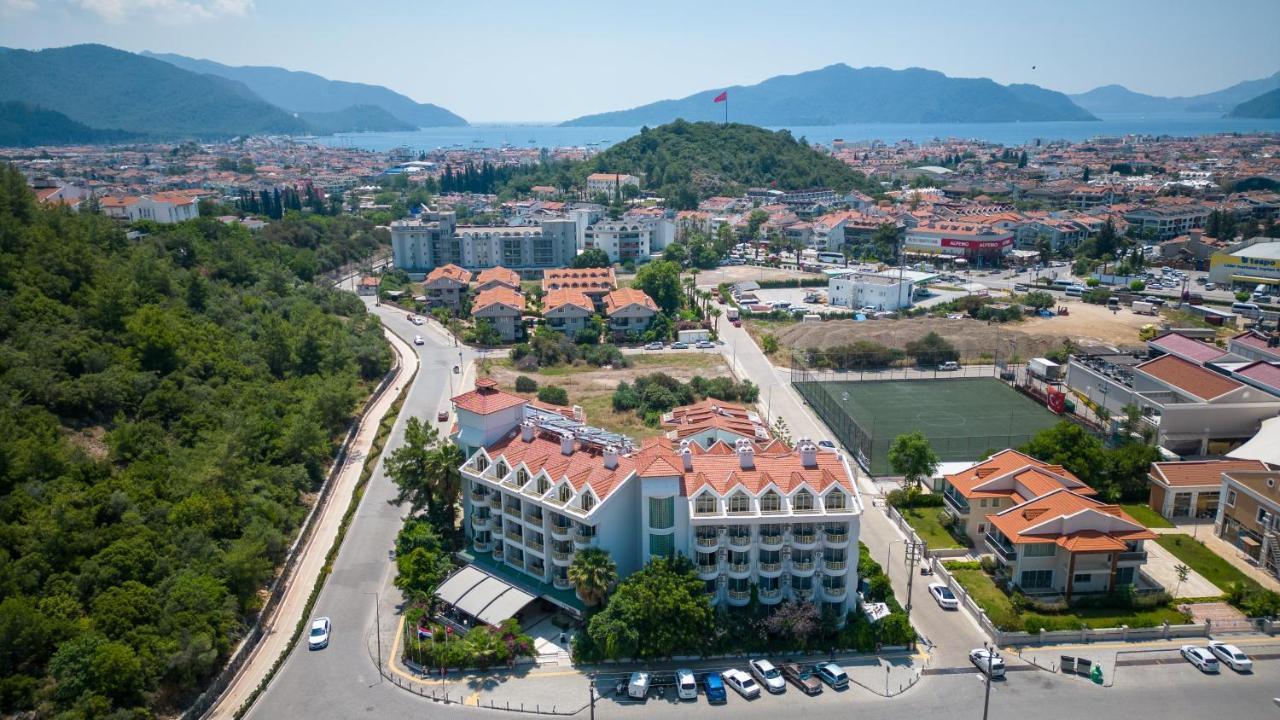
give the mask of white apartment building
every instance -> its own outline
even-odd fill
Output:
[[[548,219],[535,226],[458,226],[454,211],[423,210],[417,217],[391,222],[393,264],[413,276],[426,273],[439,266],[453,264],[473,271],[500,266],[524,274],[534,274],[542,269],[568,266],[576,254],[576,227],[574,221],[567,219]]]
[[[744,438],[731,448],[720,442],[710,450],[686,441],[675,447],[658,437],[638,446],[629,439],[532,406],[525,398],[501,391],[492,380],[481,378],[473,390],[453,398],[458,427],[453,437],[468,458],[462,468],[465,535],[473,552],[491,555],[504,571],[566,589],[572,587],[566,574],[576,551],[593,546],[607,550],[624,578],[640,569],[651,557],[681,554],[691,558],[714,603],[745,607],[754,589],[761,604],[774,605],[786,599],[813,601],[842,620],[856,605],[859,521],[863,506],[845,456],[821,450],[809,439],[801,439],[793,450],[777,443],[762,447]]]
[[[593,196],[597,193],[603,193],[612,198],[616,192],[620,191],[622,187],[629,185],[639,188],[640,180],[637,176],[626,174],[602,173],[593,173],[587,177],[587,191],[589,196]]]
[[[1211,210],[1207,206],[1196,204],[1168,205],[1138,207],[1125,214],[1124,219],[1132,225],[1136,225],[1139,232],[1151,231],[1153,241],[1159,242],[1186,234],[1193,228],[1203,228]]]
[[[913,284],[909,276],[901,279],[883,274],[855,272],[834,276],[829,280],[828,293],[829,303],[833,306],[853,308],[870,307],[885,311],[893,311],[911,306]]]
[[[651,242],[654,231],[654,224],[647,220],[606,220],[598,221],[586,229],[583,236],[583,249],[600,249],[607,253],[611,262],[618,263],[628,260],[648,261],[651,250]]]
[[[149,220],[163,224],[173,224],[197,218],[199,214],[199,198],[193,194],[176,191],[172,192],[161,192],[150,195],[119,197],[104,197],[99,202],[101,210],[106,216],[127,221]]]

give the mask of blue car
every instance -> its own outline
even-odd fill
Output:
[[[705,675],[704,681],[705,692],[708,702],[712,704],[722,704],[727,702],[727,697],[725,687],[722,679],[718,673],[710,672]]]

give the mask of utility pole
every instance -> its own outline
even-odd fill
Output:
[[[908,541],[906,545],[907,559],[909,571],[908,580],[908,589],[906,602],[904,610],[909,622],[912,606],[912,591],[915,572],[916,561],[926,549],[926,543],[922,541],[918,543]]]
[[[985,681],[985,692],[984,701],[983,720],[987,720],[988,716],[992,671],[994,656],[994,652],[990,647],[988,642],[984,641],[983,645],[987,653],[986,655],[987,669]]]
[[[589,673],[589,686],[590,720],[595,720],[595,708],[596,692],[594,688],[594,685],[596,677],[596,672]]]

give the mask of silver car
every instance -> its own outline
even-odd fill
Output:
[[[329,644],[331,632],[331,620],[327,617],[320,617],[312,621],[308,635],[308,646],[310,650],[316,650],[324,648]]]

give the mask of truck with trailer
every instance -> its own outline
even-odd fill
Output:
[[[1030,374],[1040,379],[1051,382],[1055,382],[1062,379],[1061,374],[1062,366],[1046,358],[1034,358],[1027,363],[1027,369]]]

